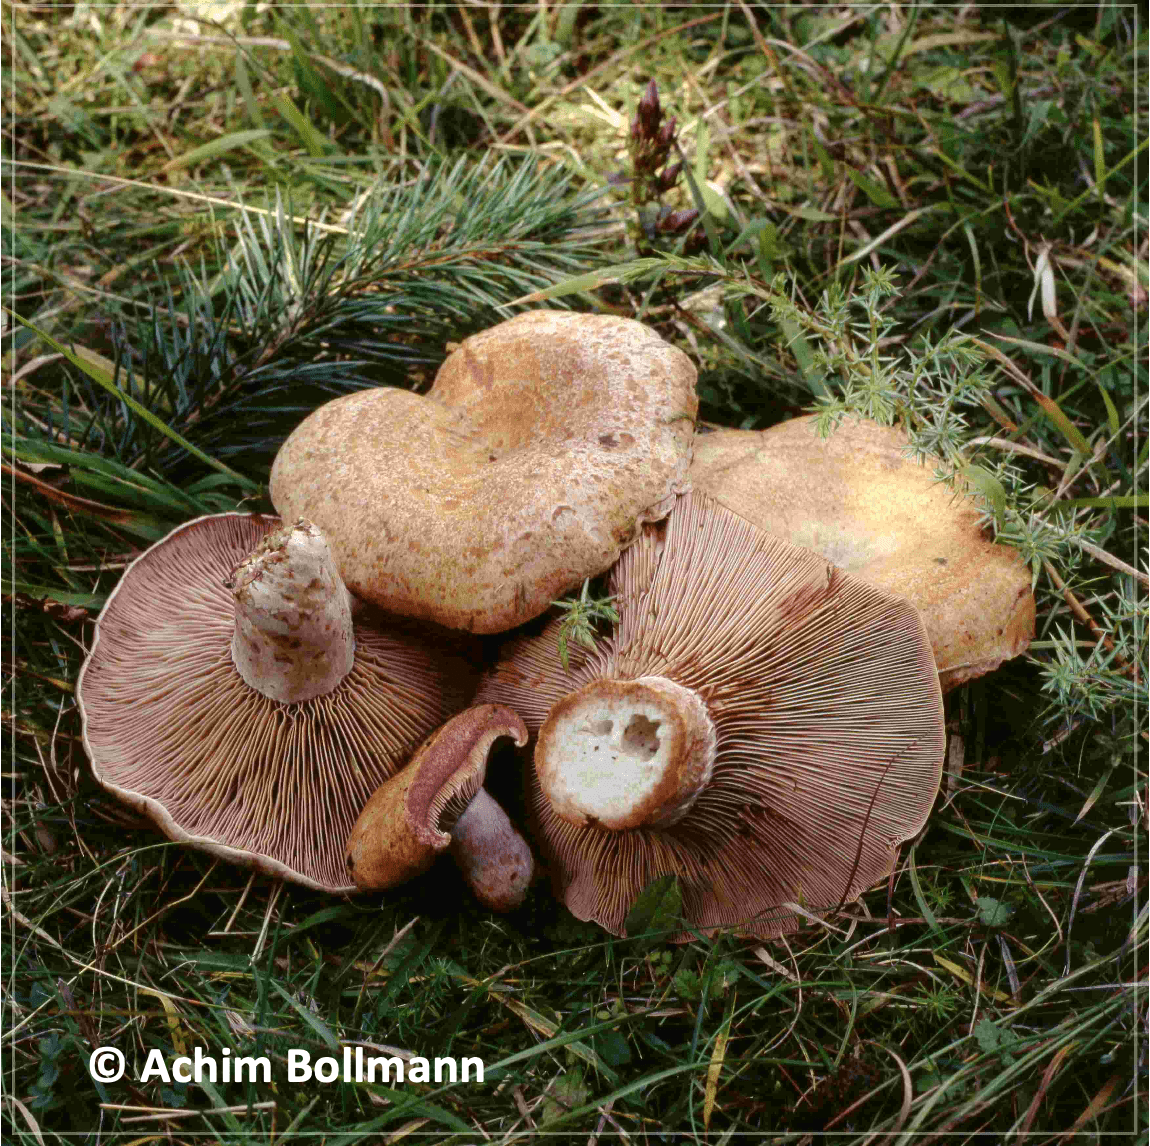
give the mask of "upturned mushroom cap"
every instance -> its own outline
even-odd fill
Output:
[[[902,430],[865,420],[847,419],[825,440],[817,436],[814,417],[801,417],[764,431],[720,430],[697,437],[691,483],[763,530],[811,550],[877,588],[910,601],[924,617],[944,692],[990,671],[1026,650],[1034,631],[1035,606],[1029,569],[1012,548],[992,543],[981,527],[978,507],[966,493],[936,481],[933,467],[906,456],[909,442]]]
[[[663,517],[685,482],[696,410],[695,369],[687,357],[640,323],[616,317],[536,310],[466,339],[446,360],[426,397],[392,388],[362,391],[328,402],[305,419],[282,446],[271,471],[271,497],[281,514],[314,520],[329,538],[344,580],[354,594],[393,611],[484,634],[509,629],[543,612],[558,595],[609,567],[643,522]]]
[[[529,770],[531,826],[559,894],[573,913],[621,935],[628,910],[640,891],[658,877],[673,873],[680,881],[685,924],[706,931],[731,924],[765,937],[795,928],[802,920],[787,903],[815,912],[831,910],[890,873],[899,844],[921,830],[939,784],[944,743],[941,693],[923,626],[914,608],[842,572],[818,556],[765,533],[701,494],[683,496],[665,523],[649,525],[612,570],[610,586],[621,621],[592,653],[570,644],[571,672],[563,671],[557,651],[558,620],[535,635],[512,638],[480,687],[477,698],[513,705],[542,744],[545,722],[563,721],[565,701],[605,682],[639,682],[658,676],[700,698],[715,732],[711,777],[690,799],[686,812],[672,823],[639,809],[644,825],[621,831],[569,822],[552,806],[536,769]],[[567,723],[567,734],[593,745],[612,734],[606,723],[629,725],[634,715],[622,701],[618,713]],[[648,714],[643,736],[654,760],[664,731],[662,718]],[[587,751],[566,753],[572,776],[585,769]],[[694,751],[708,753],[705,737]]]
[[[513,828],[505,812],[483,788],[489,754],[496,739],[509,736],[519,747],[527,742],[527,730],[517,714],[502,706],[481,704],[457,715],[430,736],[403,770],[379,787],[364,807],[346,842],[346,867],[359,889],[380,890],[396,886],[426,871],[442,851],[450,848],[463,874],[481,902],[498,911],[509,911],[523,902],[534,871],[534,862],[527,844]]]
[[[325,694],[297,703],[281,703],[247,685],[233,662],[234,609],[244,612],[251,580],[235,570],[279,521],[273,517],[231,513],[189,521],[143,553],[128,568],[103,609],[77,687],[84,742],[96,780],[119,797],[147,814],[171,838],[312,888],[336,892],[356,890],[344,867],[343,844],[364,803],[379,784],[404,764],[424,737],[464,704],[475,675],[458,636],[364,609],[354,619],[354,661]],[[288,560],[287,545],[266,552],[274,564]],[[300,619],[290,607],[280,618],[291,627]]]

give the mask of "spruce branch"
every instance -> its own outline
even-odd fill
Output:
[[[339,225],[302,223],[278,190],[268,211],[240,209],[210,258],[195,267],[183,265],[143,307],[114,325],[116,384],[133,399],[163,414],[166,423],[202,450],[259,471],[297,421],[322,401],[358,388],[386,383],[416,388],[444,358],[445,344],[507,317],[506,306],[518,297],[598,265],[599,193],[574,195],[568,177],[533,160],[474,163],[463,160],[430,168],[414,183],[373,186],[359,195]],[[98,395],[81,378],[72,383],[76,406],[86,411],[85,437],[127,464],[168,471],[188,458],[129,410]],[[37,412],[39,421],[71,437],[67,405]]]

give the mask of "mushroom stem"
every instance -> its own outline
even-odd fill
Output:
[[[663,677],[650,676],[628,681],[596,680],[555,704],[540,730],[534,761],[540,784],[556,815],[579,827],[595,826],[615,830],[668,827],[682,818],[711,779],[716,751],[715,729],[704,702],[696,692]]]
[[[534,874],[534,859],[526,842],[513,826],[505,811],[485,789],[481,787],[451,830],[450,850],[464,878],[478,899],[490,909],[501,912],[511,911],[523,902]]]
[[[449,848],[467,883],[484,905],[498,911],[511,911],[523,901],[534,873],[534,861],[529,848],[498,803],[483,789],[488,757],[496,739],[510,736],[519,747],[527,742],[527,730],[517,714],[504,706],[480,705],[454,716],[427,740],[404,769],[379,787],[362,811],[347,841],[346,862],[350,875],[361,890],[391,888],[427,870],[441,851]]]
[[[355,646],[350,595],[341,579],[324,536],[316,526],[302,519],[274,530],[234,569],[231,584],[236,622],[231,645],[232,660],[245,683],[278,703],[298,703],[331,692],[353,667]]]

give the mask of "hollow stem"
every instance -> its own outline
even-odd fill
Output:
[[[641,827],[667,828],[683,817],[710,780],[713,771],[716,743],[715,729],[703,701],[696,693],[666,678],[651,676],[629,681],[601,680],[593,682],[555,704],[539,732],[534,765],[542,788],[557,815],[573,824],[623,830]]]

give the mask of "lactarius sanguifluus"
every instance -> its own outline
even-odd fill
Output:
[[[691,475],[693,485],[768,532],[816,552],[839,567],[883,591],[908,600],[920,612],[930,638],[943,691],[991,671],[1026,650],[1034,631],[1035,607],[1030,571],[1015,549],[994,543],[982,526],[980,510],[960,479],[954,487],[936,479],[935,466],[914,458],[903,430],[849,417],[826,439],[817,436],[814,417],[804,416],[763,431],[721,430],[697,436]]]
[[[505,631],[542,613],[564,592],[608,568],[645,522],[663,517],[686,482],[696,410],[695,369],[687,356],[638,322],[623,318],[534,310],[468,338],[448,356],[426,396],[395,388],[370,389],[338,398],[310,414],[283,444],[271,472],[272,501],[284,516],[302,515],[316,522],[329,538],[342,576],[354,594],[389,610],[480,633]]]
[[[676,938],[733,925],[765,937],[797,927],[804,912],[828,912],[890,873],[899,845],[922,828],[938,788],[944,744],[941,694],[929,643],[915,608],[842,572],[814,553],[769,535],[701,494],[683,496],[665,523],[649,525],[611,572],[610,588],[620,620],[592,652],[571,643],[569,672],[557,655],[558,620],[534,635],[513,637],[479,688],[479,699],[510,704],[521,714],[534,742],[534,767],[529,770],[530,827],[559,895],[575,915],[621,935],[630,906],[643,888],[661,876],[674,875],[680,882],[685,929]]]
[[[506,707],[488,704],[471,708],[452,718],[423,744],[406,767],[379,788],[364,807],[349,836],[346,851],[347,872],[362,890],[387,889],[425,872],[441,852],[449,850],[478,899],[493,910],[508,911],[518,906],[525,896],[535,869],[531,851],[498,803],[483,787],[490,752],[497,739],[508,736],[518,745],[526,744],[527,730],[518,715]]]
[[[143,553],[127,569],[102,611],[77,687],[84,741],[98,782],[145,813],[171,838],[309,887],[338,893],[356,890],[344,866],[343,841],[372,790],[404,764],[424,737],[463,705],[476,676],[461,636],[353,606],[319,530],[305,521],[282,527],[274,517],[230,513],[200,518],[183,525]]]

